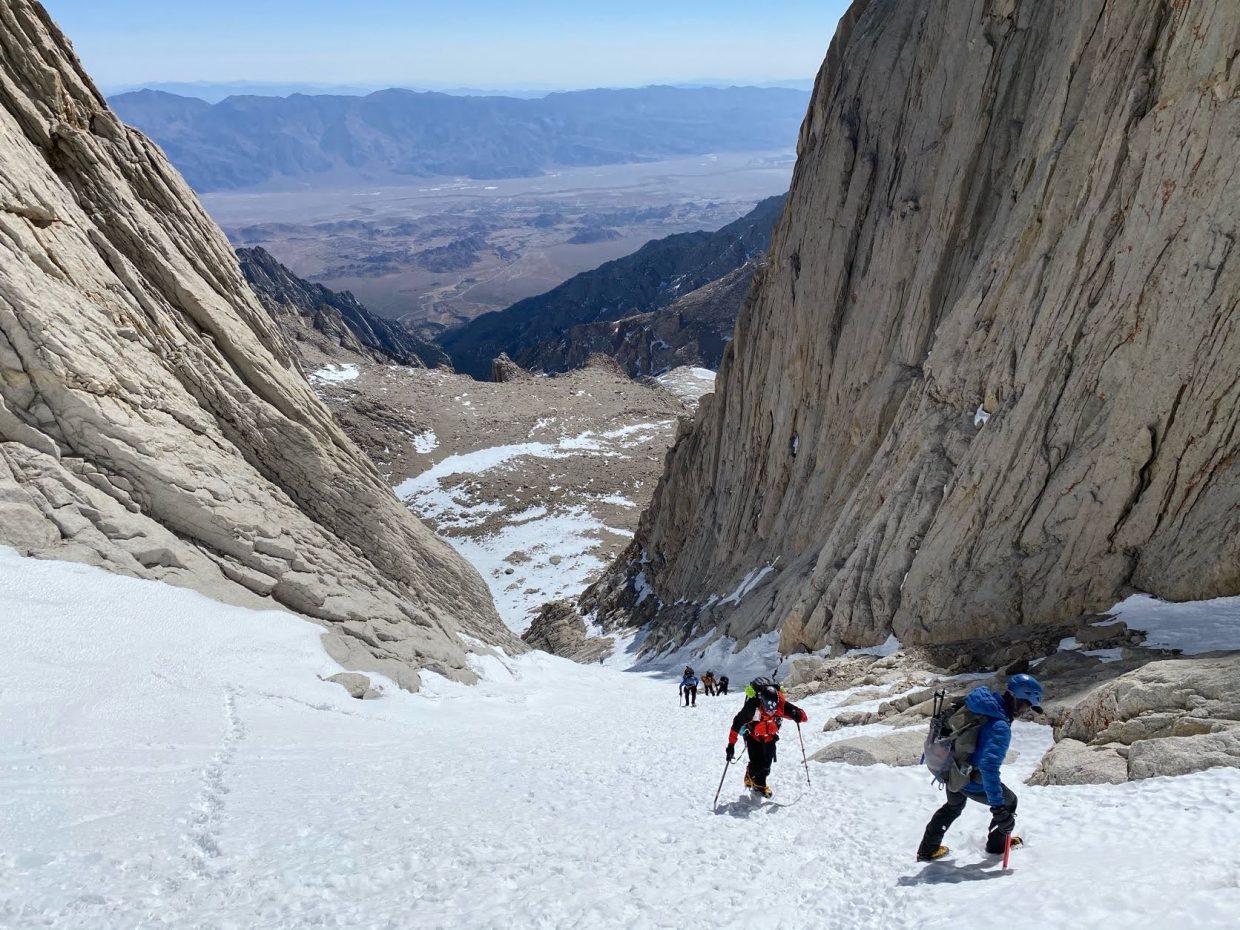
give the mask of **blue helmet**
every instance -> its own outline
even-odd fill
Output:
[[[1007,691],[1015,698],[1027,701],[1035,712],[1042,713],[1043,688],[1040,682],[1030,675],[1021,673],[1011,676],[1007,683]]]

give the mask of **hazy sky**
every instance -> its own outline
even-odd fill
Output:
[[[186,0],[42,0],[70,38],[91,75],[102,85],[166,81],[230,80],[461,85],[480,87],[580,87],[718,78],[740,81],[813,77],[849,0],[539,0],[533,3],[507,0]]]

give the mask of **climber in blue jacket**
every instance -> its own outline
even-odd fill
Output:
[[[699,684],[699,680],[691,667],[686,666],[679,688],[680,693],[684,700],[683,706],[690,706],[692,700],[692,706],[696,706],[697,689]]]
[[[1008,679],[1006,690],[1001,694],[985,687],[977,687],[966,696],[964,707],[984,720],[977,734],[977,745],[969,760],[972,766],[971,780],[959,792],[948,790],[945,804],[937,810],[927,826],[917,853],[918,862],[941,858],[950,851],[941,842],[947,830],[963,811],[967,799],[989,804],[992,815],[985,850],[993,854],[1003,854],[1007,837],[1014,831],[1017,796],[1001,780],[1000,769],[1011,743],[1011,723],[1015,718],[1042,712],[1043,688],[1036,679],[1026,674],[1017,674]],[[1011,846],[1021,845],[1020,837],[1011,836]]]

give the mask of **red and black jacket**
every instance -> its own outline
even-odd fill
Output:
[[[767,711],[757,696],[748,698],[733,720],[728,740],[729,745],[735,744],[743,730],[747,738],[762,742],[772,742],[777,739],[781,718],[792,719],[799,722],[805,722],[808,718],[805,712],[786,700],[781,692],[774,714]]]

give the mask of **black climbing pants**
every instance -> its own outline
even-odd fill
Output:
[[[966,800],[973,800],[984,804],[988,803],[985,795],[981,793],[947,791],[945,804],[936,811],[927,826],[919,848],[919,854],[928,855],[939,847],[949,827],[961,814],[965,806]],[[1003,852],[1005,841],[1005,831],[995,829],[1002,826],[1003,816],[992,816],[986,847],[987,852],[994,854]],[[1003,785],[1004,807],[1014,816],[1018,802],[1017,797],[1011,789]]]
[[[697,688],[694,686],[686,686],[681,689],[684,697],[684,706],[689,706],[691,701],[694,706],[696,704]]]
[[[746,735],[746,743],[749,761],[747,768],[747,773],[758,786],[766,786],[769,773],[776,756],[776,745],[774,741],[768,742],[761,742],[753,739]]]

